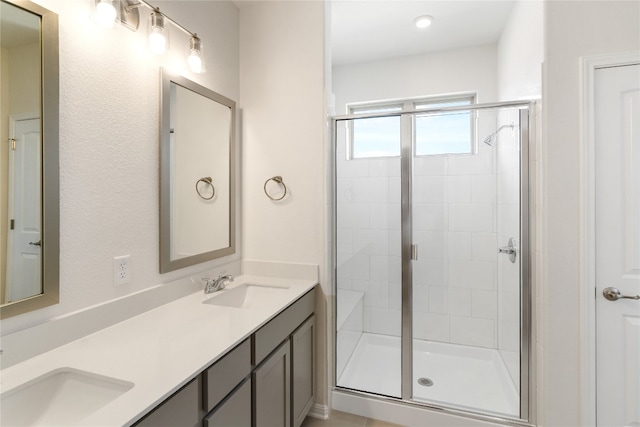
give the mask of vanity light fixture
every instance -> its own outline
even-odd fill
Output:
[[[117,21],[133,31],[138,31],[140,16],[139,9],[144,7],[151,10],[148,20],[147,31],[149,43],[149,48],[154,54],[163,55],[169,48],[169,29],[166,24],[169,23],[189,36],[187,54],[187,63],[193,73],[204,73],[205,67],[203,43],[197,35],[175,21],[145,0],[91,0],[95,5],[95,20],[102,26],[111,27]]]
[[[423,15],[418,17],[414,20],[414,24],[415,24],[417,28],[422,29],[429,27],[432,23],[433,21],[433,17],[429,15]]]

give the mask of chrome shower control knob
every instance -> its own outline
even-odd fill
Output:
[[[506,254],[509,256],[509,260],[514,264],[516,260],[517,248],[516,240],[514,238],[510,238],[507,246],[499,248],[497,253]]]

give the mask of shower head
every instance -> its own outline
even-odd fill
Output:
[[[492,146],[494,141],[496,137],[500,131],[506,128],[511,128],[509,129],[513,130],[515,126],[513,122],[511,123],[506,125],[500,126],[497,130],[486,137],[483,141],[486,145]]]

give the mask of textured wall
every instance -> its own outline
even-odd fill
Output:
[[[239,257],[239,255],[162,275],[159,274],[159,87],[161,66],[173,67],[176,60],[182,58],[186,50],[186,35],[174,31],[171,35],[172,51],[163,58],[152,56],[145,47],[146,20],[137,34],[121,26],[110,29],[100,28],[89,17],[89,2],[82,0],[36,0],[39,4],[59,14],[60,27],[60,273],[60,304],[2,321],[4,334],[62,315],[205,270]],[[207,73],[203,75],[184,75],[213,90],[237,101],[239,93],[238,9],[230,2],[156,1],[168,15],[199,34],[206,44]],[[131,284],[114,287],[113,282],[113,256],[131,254]]]

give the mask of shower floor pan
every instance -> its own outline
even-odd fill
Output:
[[[518,392],[497,350],[418,340],[414,340],[413,400],[500,415],[519,416],[519,399]],[[340,387],[400,398],[401,392],[401,339],[397,337],[365,333],[361,337],[337,384]]]

